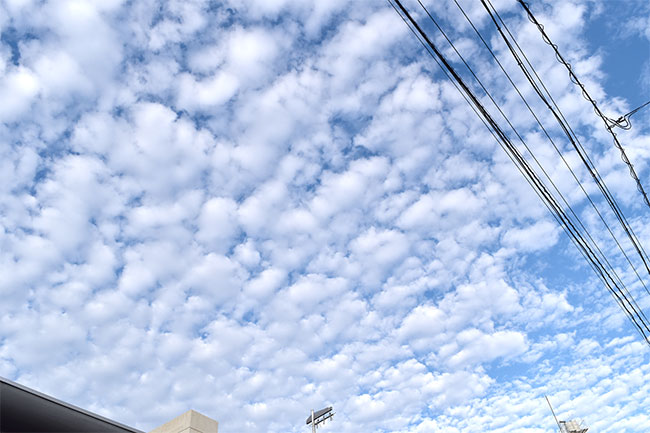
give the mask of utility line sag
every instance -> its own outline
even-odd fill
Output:
[[[620,152],[621,158],[627,166],[631,177],[635,180],[638,191],[642,194],[645,204],[650,208],[650,201],[631,162],[614,131],[610,119],[604,115],[593,98],[588,93],[584,85],[575,74],[570,63],[566,61],[559,51],[558,46],[553,43],[545,31],[543,26],[535,17],[526,2],[522,0],[517,0],[526,12],[530,21],[535,24],[542,36],[543,41],[553,48],[557,60],[567,68],[571,80],[581,89],[583,97],[591,103],[596,114],[602,119],[605,124],[607,131],[612,135],[615,145]]]
[[[550,212],[564,230],[613,297],[645,341],[649,344],[650,326],[645,315],[611,266],[605,266],[592,247],[595,243],[591,237],[589,241],[584,238],[572,219],[562,208],[536,173],[474,94],[417,22],[413,18],[399,0],[393,0],[397,7],[393,3],[389,2],[431,55],[443,69],[448,78],[453,79],[457,88],[493,136],[500,144]],[[574,212],[574,219],[581,223]],[[520,136],[513,127],[516,135]]]

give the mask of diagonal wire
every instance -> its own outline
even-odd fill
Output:
[[[538,22],[525,1],[521,0],[517,0],[527,13],[530,21],[535,24],[542,35],[542,39],[553,48],[557,60],[567,68],[571,80],[581,89],[583,97],[591,103],[595,112],[603,121],[608,131],[613,137],[615,145],[621,153],[621,158],[628,167],[631,177],[635,180],[638,191],[642,194],[645,204],[650,208],[650,201],[646,193],[632,164],[624,150],[615,133],[611,124],[611,120],[602,113],[596,102],[588,93],[584,85],[578,78],[573,71],[572,66],[564,58],[560,53],[557,45],[552,42],[546,33],[542,24]]]
[[[580,155],[583,162],[587,167],[602,193],[605,196],[638,253],[646,269],[650,273],[644,249],[612,195],[594,165],[589,158],[578,138],[563,115],[559,116],[544,96],[505,35],[495,17],[497,17],[512,39],[548,95],[551,100],[553,98],[525,54],[490,0],[480,0],[496,26],[499,33],[506,44],[531,85],[550,111],[551,111],[576,150]],[[605,221],[591,199],[587,197],[612,236],[645,289],[650,294],[648,288],[640,277],[636,269]],[[638,305],[625,286],[623,287],[643,316],[647,320],[644,312]],[[554,100],[553,104],[561,115],[561,112]],[[492,7],[494,15],[486,3]],[[580,151],[580,149],[584,154],[584,158]]]
[[[605,226],[634,272],[637,278],[648,293],[648,288],[628,256],[610,227],[598,209],[564,156],[555,143],[519,89],[501,63],[495,54],[457,0],[454,0],[457,6],[465,18],[491,55],[511,84],[538,124],[541,129],[549,140],[571,174]],[[562,199],[596,248],[600,255],[605,261],[609,268],[613,270],[613,266],[609,262],[607,258],[582,222],[564,198],[564,196],[560,193]]]
[[[598,245],[562,193],[535,156],[531,150],[502,111],[470,66],[441,27],[422,2],[418,0],[419,4],[453,49],[488,96],[492,101],[518,137],[559,196],[583,230],[609,268],[614,274],[621,285],[623,284],[622,280]],[[509,75],[505,70],[478,30],[467,16],[461,6],[456,1],[456,3],[478,35],[490,52],[532,115],[563,161],[609,231],[621,251],[634,271],[638,279],[649,294],[648,288],[607,223],[604,219],[588,194],[550,135],[544,127],[535,113]]]
[[[422,2],[418,0],[418,2],[429,18],[439,30],[455,52],[457,54],[484,91],[495,105],[501,114],[506,120],[515,133],[536,162],[551,184],[563,200],[578,222],[582,227],[593,244],[596,250],[600,252],[602,257],[603,258],[618,281],[621,287],[621,292],[627,293],[626,300],[635,306],[638,311],[637,315],[642,316],[643,319],[647,321],[645,314],[636,302],[636,301],[629,292],[627,288],[598,246],[588,231],[584,226],[579,218],[575,213],[562,194],[557,188],[552,180],[538,161],[530,149],[526,144],[495,101],[476,75],[470,66],[456,48],[452,42]],[[553,141],[539,121],[529,105],[525,100],[521,94],[520,95],[526,105],[540,125],[555,148],[559,152]],[[647,291],[648,289],[633,265],[628,259],[628,261],[634,270],[641,283]],[[511,80],[510,81],[518,92],[519,93],[518,89]],[[627,259],[627,256],[621,247],[621,249]],[[576,179],[577,183],[582,186],[580,182]],[[591,201],[590,197],[587,194],[587,198]],[[569,170],[573,172],[568,164]],[[627,297],[628,295],[631,300],[631,302]],[[617,238],[612,234],[615,240]],[[505,75],[510,79],[508,74]],[[560,156],[564,159],[560,152]],[[530,83],[534,85],[534,82]],[[605,223],[608,228],[609,226]],[[521,64],[519,60],[517,61]]]
[[[393,0],[426,42],[433,52],[458,84],[484,119],[490,126],[493,131],[493,136],[498,136],[501,145],[506,148],[509,155],[516,163],[531,185],[542,198],[546,205],[587,260],[592,268],[602,280],[642,337],[648,342],[646,333],[650,331],[648,324],[639,314],[635,307],[621,290],[585,240],[549,191],[516,148],[458,74],[404,7],[399,0]]]
[[[490,0],[480,0],[495,24],[497,29],[525,75],[542,101],[546,104],[547,108],[551,111],[559,124],[590,173],[592,177],[606,199],[627,235],[642,261],[648,274],[650,275],[650,270],[649,259],[643,247],[616,201],[577,137],[563,115],[558,115],[552,106],[543,94],[506,37],[501,27],[486,2],[490,5],[501,22],[504,28],[508,28],[492,4]],[[544,88],[551,99],[550,93],[539,76],[535,73],[536,76]],[[533,71],[534,69],[517,43],[517,46]],[[634,270],[636,273],[636,269],[631,263],[625,252],[622,252]],[[605,222],[597,209],[596,211],[604,222]],[[555,106],[561,114],[559,107],[554,103]],[[650,293],[644,283],[645,290]],[[613,233],[609,230],[612,236],[616,239]],[[517,40],[509,33],[512,39]],[[609,226],[605,223],[608,230]],[[592,201],[592,206],[595,206]]]
[[[532,79],[530,75],[523,66],[523,64],[502,31],[494,16],[483,0],[481,0],[488,13],[494,22],[502,37],[508,46],[511,52],[517,61],[518,64],[522,69],[527,78],[530,82],[533,87],[534,87],[538,94],[546,104],[549,109],[553,112],[553,108],[550,105],[545,99],[539,90],[536,86],[536,83]],[[648,288],[640,277],[634,266],[629,259],[627,255],[620,246],[617,239],[609,228],[609,227],[602,217],[597,209],[594,204],[589,197],[588,197],[592,205],[603,221],[608,229],[610,233],[616,242],[631,266],[637,276],[646,290],[647,293]],[[630,298],[638,310],[645,320],[647,319],[643,311],[638,305],[636,301],[622,282],[618,276],[618,274],[614,271],[615,274],[621,283],[621,286]],[[563,130],[566,132],[568,136],[575,148],[576,146],[571,137],[568,133],[567,128],[563,126]],[[553,113],[556,119],[560,123],[560,119],[554,111]],[[491,5],[490,0],[486,0],[490,4],[497,14],[496,9]],[[611,266],[608,261],[606,257],[605,258],[606,263]],[[505,23],[501,19],[502,24],[505,26]],[[639,251],[642,261],[643,257]],[[591,237],[588,232],[587,233],[591,239]],[[602,187],[599,188],[603,191]],[[630,239],[634,242],[634,239]],[[594,173],[591,174],[594,176]],[[597,243],[596,246],[598,249]],[[647,270],[647,263],[646,268]],[[583,160],[584,163],[584,157]],[[628,233],[629,236],[629,230]],[[637,250],[638,252],[638,247]],[[645,260],[644,263],[645,265]]]

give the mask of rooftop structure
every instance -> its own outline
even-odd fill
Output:
[[[559,421],[559,425],[560,427],[561,433],[586,433],[588,429],[582,425],[582,423],[576,420],[572,420],[568,421]]]
[[[218,422],[193,410],[190,410],[172,420],[154,429],[150,433],[218,433]]]
[[[0,433],[61,433],[65,432],[84,433],[145,433],[137,429],[133,428],[62,401],[11,381],[0,377]],[[150,433],[217,433],[218,422],[195,411],[191,410],[155,429]]]

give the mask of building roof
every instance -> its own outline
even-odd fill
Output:
[[[21,432],[42,433],[49,432],[120,433],[144,433],[138,430],[72,405],[49,396],[4,378],[0,377],[0,433]]]

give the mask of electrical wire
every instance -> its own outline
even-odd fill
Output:
[[[495,105],[501,114],[522,143],[537,165],[549,181],[554,190],[556,191],[579,225],[586,234],[600,256],[605,262],[610,271],[613,272],[619,283],[623,285],[622,281],[608,259],[566,199],[547,172],[539,162],[532,151],[505,115],[489,92],[447,35],[423,3],[419,0],[418,1],[421,7],[449,44],[456,53],[483,90]],[[607,228],[622,253],[627,260],[641,284],[650,295],[648,288],[607,223],[602,216],[574,172],[541,122],[518,88],[492,51],[457,1],[456,3],[468,21],[490,52],[495,60],[543,131],[563,161]]]
[[[628,131],[632,126],[629,118],[634,114],[643,108],[650,104],[650,101],[647,102],[615,120],[608,118],[612,126],[618,127]]]
[[[549,210],[571,239],[618,303],[643,338],[647,343],[650,332],[650,328],[647,322],[637,309],[636,303],[630,301],[629,292],[618,286],[616,279],[614,279],[587,242],[544,184],[485,108],[446,59],[404,7],[399,0],[393,0],[399,8],[399,10],[389,1],[412,31],[411,24],[422,38],[418,37],[421,43],[426,42],[430,49],[426,49],[430,55],[434,54],[439,60],[438,64],[444,66],[448,73],[458,84],[457,88],[468,97],[464,99],[472,104],[475,113],[480,113],[481,119],[508,154]],[[408,22],[404,17],[408,17]]]
[[[537,93],[550,110],[552,111],[554,116],[559,123],[574,147],[578,152],[580,151],[569,131],[568,121],[565,126],[560,118],[553,108],[542,94],[521,60],[506,37],[495,17],[495,15],[499,17],[502,25],[506,27],[505,23],[489,0],[480,0],[496,26],[499,33],[502,37],[506,44],[517,61],[517,63],[530,83],[535,89]],[[609,192],[604,183],[593,171],[592,167],[590,167],[584,157],[581,158],[587,167],[595,181],[598,183],[599,188],[607,198],[614,211],[618,211],[617,215],[621,224],[631,240],[650,275],[650,271],[642,253],[642,247],[636,237],[632,232],[632,228],[627,225],[627,221],[620,211],[613,197],[607,195]],[[650,294],[650,292],[634,266],[604,219],[589,196],[587,195],[590,202],[607,228],[622,252],[628,262],[641,282],[646,291]],[[633,303],[634,303],[645,320],[647,320],[643,311],[638,305],[623,283],[622,288],[626,291]],[[584,153],[584,148],[580,144],[580,148]],[[605,258],[606,263],[611,267],[608,260]],[[491,11],[486,2],[490,4],[492,9]],[[512,33],[508,32],[513,39]],[[523,50],[521,50],[524,56]]]
[[[600,176],[595,174],[589,166],[583,157],[583,161],[598,184],[600,190],[604,194],[619,220],[621,224],[639,255],[647,271],[650,275],[650,270],[648,267],[648,263],[644,257],[645,251],[619,208]],[[579,151],[570,133],[569,135],[570,126],[566,122],[566,127],[562,124],[562,120],[566,120],[563,115],[561,118],[556,114],[551,106],[541,93],[530,75],[526,70],[523,64],[518,57],[512,46],[508,41],[491,11],[487,6],[484,0],[480,0],[495,24],[499,32],[513,55],[517,60],[518,65],[522,70],[531,84],[557,120],[575,148]],[[600,214],[595,205],[594,208],[617,244],[639,280],[641,281],[644,288],[650,295],[648,288],[643,281],[627,255],[622,249],[618,240]],[[489,0],[487,0],[504,27],[507,28],[505,23]],[[641,308],[638,309],[645,319],[645,314]],[[517,45],[524,56],[526,55],[518,44]],[[515,37],[508,31],[509,35],[516,41]],[[631,298],[636,305],[636,300],[630,295]],[[580,143],[580,148],[584,153],[584,149]],[[532,65],[527,61],[533,70]],[[543,86],[543,81],[539,79],[542,84]],[[574,139],[578,140],[577,135]],[[596,170],[594,165],[593,170]],[[593,207],[593,202],[590,200]],[[538,78],[540,77],[535,73]],[[623,286],[628,293],[627,289]]]
[[[649,276],[650,274],[650,259],[619,206],[616,200],[612,195],[584,147],[564,116],[541,79],[503,20],[490,0],[480,0],[495,24],[499,33],[516,60],[518,65],[540,98],[552,113],[578,154],[605,198],[638,254]],[[525,66],[501,29],[502,25],[510,36],[545,91],[553,105],[548,101]],[[588,197],[594,208],[614,239],[616,238],[589,197]],[[636,273],[636,269],[630,262],[627,254],[622,252]],[[491,6],[494,13],[488,8],[486,1]],[[495,20],[495,15],[500,21],[501,25]],[[650,293],[644,283],[645,290]]]
[[[649,274],[648,257],[646,252],[605,183],[591,160],[557,104],[539,76],[523,50],[490,0],[480,0],[490,16],[502,38],[517,61],[518,65],[537,93],[553,114],[576,150],[584,152],[583,161],[592,175],[607,200],[633,245]],[[553,104],[552,107],[542,94],[523,63],[520,59],[500,27],[494,16],[495,14],[514,43]],[[627,261],[642,284],[645,290],[650,294],[648,288],[640,277],[637,271],[606,222],[591,200],[589,200]],[[633,114],[650,103],[650,101],[631,111],[629,115]],[[647,320],[643,310],[639,308],[643,318]],[[486,2],[491,6],[494,15],[487,6]],[[630,295],[631,300],[636,304],[634,298]],[[630,294],[624,286],[625,291]],[[591,163],[591,168],[587,162]],[[553,108],[557,110],[558,115]]]
[[[562,153],[537,116],[534,111],[495,54],[457,0],[454,0],[457,6],[465,18],[491,55],[532,115],[535,119],[541,129],[549,140],[563,162],[572,175],[575,180],[597,214],[605,226],[621,252],[632,269],[637,278],[648,293],[648,288],[615,235],[589,195]],[[595,247],[599,255],[605,262],[607,266],[616,276],[620,284],[623,285],[622,281],[616,272],[606,256],[585,226],[561,193],[557,191],[569,210]],[[555,188],[555,184],[551,181],[552,184]]]
[[[494,6],[490,3],[496,15],[502,23],[504,28],[510,37],[537,79],[541,85],[549,99],[557,111],[563,122],[578,146],[593,169],[594,173],[605,190],[607,196],[612,197],[611,203],[615,208],[615,212],[618,218],[622,219],[622,225],[629,228],[628,236],[632,237],[631,241],[637,251],[642,256],[641,259],[644,263],[646,270],[650,273],[647,263],[650,259],[648,255],[631,227],[613,196],[595,165],[584,148],[577,135],[571,127],[565,116],[541,78],[530,61],[512,33]],[[630,112],[626,116],[633,114],[642,108],[650,102],[650,101]]]
[[[570,63],[566,61],[559,51],[558,46],[552,42],[546,33],[543,26],[535,17],[526,2],[522,0],[517,0],[527,13],[530,21],[536,25],[545,43],[552,47],[555,53],[556,59],[567,68],[571,80],[581,89],[583,97],[591,103],[595,112],[604,122],[607,130],[613,137],[615,145],[620,152],[621,158],[628,168],[631,177],[635,180],[638,191],[642,194],[645,204],[650,208],[650,201],[631,162],[613,130],[613,126],[611,124],[611,120],[602,113],[595,100],[590,96],[585,87],[575,74]]]
[[[644,312],[638,305],[635,299],[631,295],[616,272],[598,246],[593,239],[590,233],[586,229],[571,207],[568,204],[564,198],[564,196],[558,191],[559,195],[564,201],[567,205],[569,209],[576,218],[578,223],[582,226],[595,248],[601,255],[605,261],[608,266],[610,271],[613,272],[616,278],[621,286],[621,290],[629,297],[629,302],[633,303],[637,310],[639,315],[647,322],[647,319]],[[578,183],[596,211],[599,215],[617,244],[631,266],[640,282],[648,292],[648,289],[645,283],[636,270],[636,269],[629,259],[629,258],[614,235],[604,219],[591,199],[584,189],[579,181],[568,164],[567,166],[574,176],[575,179]],[[470,71],[470,72],[475,78],[479,83],[483,89],[487,92],[484,87],[474,73],[471,68],[457,50],[452,42],[433,17],[428,10],[420,0],[417,1],[430,19],[442,34]],[[527,107],[549,139],[560,156],[566,164],[566,161],[548,133],[547,133],[545,129],[523,96],[514,83],[510,78],[506,71],[502,68],[503,71],[517,91]],[[521,61],[513,51],[518,64],[521,66],[523,65]],[[529,80],[534,87],[536,87],[535,83],[531,80],[529,75],[524,70]],[[512,48],[506,39],[506,42],[511,50],[512,52]],[[544,99],[537,88],[536,89],[537,93]],[[548,179],[555,188],[555,185],[550,178]],[[499,64],[501,66],[493,52],[491,52]],[[526,144],[526,148],[530,151],[528,152],[532,154],[532,153]],[[540,167],[545,174],[547,172],[542,168]],[[493,19],[494,19],[488,8],[488,11]],[[479,37],[484,41],[484,40],[479,33]],[[508,124],[512,127],[511,123],[508,120]],[[490,97],[490,98],[494,103],[494,99]],[[533,156],[536,162],[538,160]],[[502,35],[503,35],[500,29],[499,30]],[[500,110],[499,110],[502,114],[504,113]],[[457,2],[455,3],[460,7]],[[499,28],[498,23],[494,22],[496,23]],[[571,139],[571,136],[568,137]],[[643,256],[640,257],[643,259]],[[555,117],[557,118],[557,114]],[[601,186],[601,190],[603,189]],[[590,168],[589,166],[586,167]],[[646,268],[647,270],[647,263]],[[575,142],[574,145],[575,148]]]
[[[576,150],[576,143],[586,158],[592,165],[592,167],[586,166],[589,170],[593,169],[592,175],[596,181],[602,183],[599,186],[601,192],[611,195],[604,181],[600,176],[581,143],[552,97],[552,96],[528,59],[525,53],[521,48],[494,6],[492,4],[490,0],[486,0],[490,5],[504,28],[513,41],[549,97],[553,102],[553,104],[559,113],[559,116],[545,99],[530,76],[525,69],[525,67],[501,30],[490,10],[485,4],[484,0],[481,0],[491,18],[496,25],[498,30],[526,77],[548,107],[553,113],[555,118],[560,124],[564,123],[563,129]],[[607,223],[591,198],[575,175],[563,156],[549,135],[546,134],[555,149],[560,155],[593,208],[605,226],[621,252],[632,269],[637,278],[641,283],[647,293],[650,294],[647,286],[634,265]],[[610,199],[614,203],[616,212],[617,210],[623,218],[619,220],[639,254],[647,270],[648,266],[644,258],[642,252],[645,253],[641,244],[624,217],[613,197]],[[627,294],[645,320],[647,320],[645,314],[620,279],[607,258],[602,252],[590,234],[588,230],[582,226],[585,230],[586,234],[590,238],[610,269],[614,272],[623,289]],[[492,51],[473,24],[456,0],[456,3],[493,56],[507,77],[508,75]],[[511,84],[517,89],[516,85],[510,80]],[[539,126],[546,132],[542,125]],[[533,116],[538,120],[534,113]]]

